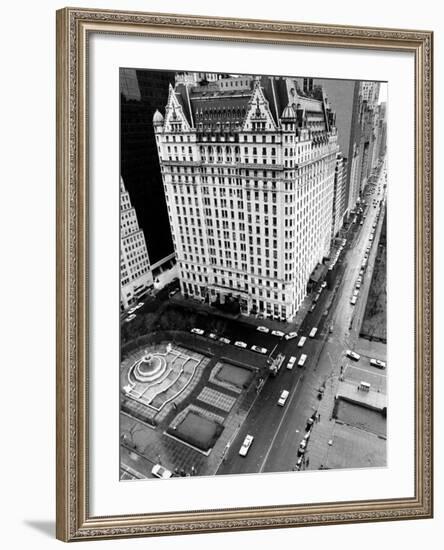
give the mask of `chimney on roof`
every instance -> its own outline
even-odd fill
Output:
[[[313,78],[304,78],[303,81],[303,90],[304,94],[308,95],[312,95],[311,94],[313,90]]]

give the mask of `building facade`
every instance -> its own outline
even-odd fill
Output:
[[[343,225],[347,211],[346,204],[347,196],[347,161],[340,152],[338,153],[336,159],[334,182],[334,188],[332,206],[332,239],[334,239],[338,234]]]
[[[374,153],[378,130],[377,117],[379,109],[378,103],[380,84],[376,82],[357,82],[353,104],[352,125],[348,163],[348,187],[349,191],[348,200],[348,211],[352,210],[356,205],[362,191],[365,186],[372,171],[375,167],[375,157]]]
[[[292,320],[305,296],[310,275],[330,252],[335,171],[338,146],[334,115],[320,88],[302,91],[296,80],[287,78],[237,76],[199,86],[176,85],[170,88],[164,117],[158,110],[153,120],[168,210],[180,275],[182,293],[210,303],[223,303],[227,300],[237,300],[243,314],[260,314],[277,319]]]
[[[120,184],[120,285],[121,289],[120,296],[120,300],[121,310],[125,310],[134,305],[145,292],[153,287],[153,279],[144,235],[139,226],[135,210],[132,206],[128,193],[121,177]]]

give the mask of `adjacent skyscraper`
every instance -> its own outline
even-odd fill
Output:
[[[174,257],[174,252],[160,171],[156,144],[152,129],[152,118],[156,109],[163,108],[167,100],[169,85],[175,81],[175,73],[168,71],[156,71],[121,68],[120,73],[120,84],[121,134],[120,138],[121,156],[121,173],[133,204],[136,209],[138,221],[145,236],[153,269],[164,264],[168,264]]]
[[[124,185],[123,179],[121,177],[120,186],[120,263],[121,309],[124,310],[137,302],[140,296],[153,286],[153,279],[144,235],[138,224],[137,216]]]
[[[170,88],[164,116],[157,110],[153,120],[173,240],[180,270],[182,293],[212,303],[232,299],[237,300],[244,314],[258,313],[275,318],[292,320],[306,294],[310,275],[329,253],[332,234],[338,147],[335,117],[321,88],[289,78],[237,76],[218,80],[203,86],[182,84]],[[341,192],[335,200],[340,202]]]

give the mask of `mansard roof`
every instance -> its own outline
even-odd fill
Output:
[[[249,104],[254,92],[255,85],[260,85],[264,96],[268,103],[273,120],[277,125],[281,118],[290,114],[289,107],[294,111],[301,109],[307,113],[318,113],[325,116],[323,102],[319,99],[306,96],[299,90],[296,80],[291,78],[263,76],[256,80],[251,79],[251,86],[235,89],[220,89],[215,83],[205,86],[191,86],[180,83],[176,85],[174,92],[190,125],[195,128],[198,123],[209,129],[223,123],[230,123],[241,126],[248,111]]]

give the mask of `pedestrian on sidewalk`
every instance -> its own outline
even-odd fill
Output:
[[[306,463],[306,468],[310,467],[309,466],[309,459],[307,456]]]

